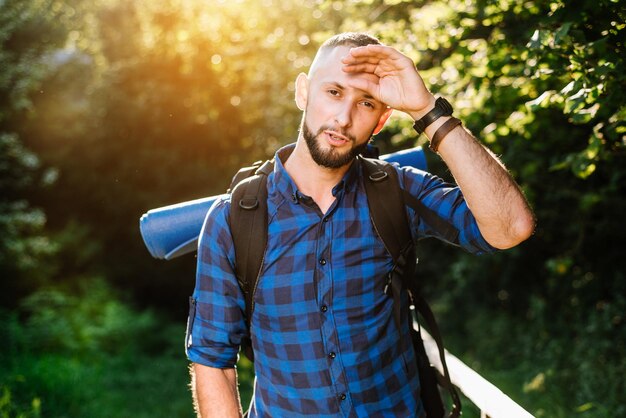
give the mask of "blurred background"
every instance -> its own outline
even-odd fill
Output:
[[[517,248],[491,256],[474,257],[435,241],[421,241],[419,270],[425,291],[436,309],[448,348],[537,417],[626,417],[624,374],[626,370],[626,225],[622,217],[626,212],[625,2],[620,0],[460,0],[438,1],[368,0],[1,0],[0,15],[0,417],[193,417],[183,345],[188,298],[194,287],[195,257],[190,254],[168,262],[150,258],[139,233],[138,218],[149,209],[224,192],[237,167],[272,155],[276,148],[295,139],[300,116],[293,102],[293,82],[298,73],[307,70],[318,44],[339,31],[369,31],[414,59],[429,89],[450,99],[463,122],[506,163],[537,212],[538,227],[533,237]],[[409,119],[396,114],[376,141],[384,153],[426,143],[414,134]],[[427,151],[430,170],[446,179],[450,175],[438,157]],[[249,399],[250,366],[240,364],[244,402]],[[477,416],[469,405],[465,416]]]

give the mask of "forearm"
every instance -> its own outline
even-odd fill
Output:
[[[235,368],[225,369],[220,369],[209,367],[195,363],[190,367],[191,377],[191,385],[196,412],[199,418],[219,418],[242,417],[242,412],[237,385],[237,377]]]
[[[469,207],[476,220],[482,235],[492,246],[502,249],[513,247],[529,237],[534,230],[534,218],[531,210],[520,189],[501,162],[488,149],[483,146],[463,127],[459,126],[446,135],[439,145],[438,152],[446,163],[460,188]],[[436,130],[448,119],[444,117],[438,120],[426,129],[426,135],[431,139]]]

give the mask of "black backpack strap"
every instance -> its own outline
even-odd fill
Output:
[[[394,320],[398,329],[401,330],[402,316],[400,300],[404,277],[413,277],[415,262],[414,246],[405,209],[402,190],[399,185],[399,181],[396,170],[388,163],[375,159],[361,158],[365,177],[364,182],[371,217],[374,227],[394,261],[394,267],[389,274],[386,292],[390,289],[394,302],[393,308]]]
[[[251,166],[245,167],[240,168],[236,174],[232,178],[229,188],[227,189],[227,193],[232,193],[232,190],[243,180],[254,175],[264,162],[260,160],[255,162]]]
[[[383,216],[376,216],[375,225],[380,225],[379,235],[385,232],[381,237],[385,243],[387,249],[395,260],[407,246],[407,242],[412,240],[404,208],[400,206],[400,202],[412,208],[418,216],[440,234],[442,238],[451,243],[458,244],[459,231],[456,227],[441,217],[434,211],[423,204],[418,198],[399,186],[397,171],[390,164],[378,159],[361,158],[370,181],[366,183],[366,191],[368,195],[368,200],[373,216],[380,214]],[[392,179],[391,183],[383,182],[388,179]],[[370,199],[370,192],[379,194],[371,194],[374,198]],[[392,215],[391,219],[386,217]],[[392,184],[390,188],[386,186]],[[379,199],[382,195],[384,199]]]
[[[432,227],[434,229],[447,241],[454,244],[458,244],[458,237],[459,233],[458,229],[438,215],[435,211],[427,207],[416,197],[404,189],[402,189],[403,197],[405,204],[415,210],[419,217]]]
[[[372,220],[377,231],[384,243],[386,248],[392,256],[394,261],[398,259],[406,248],[412,244],[412,239],[404,206],[404,198],[402,190],[399,186],[398,174],[392,165],[381,160],[365,158],[360,158],[366,178],[364,182]]]
[[[234,176],[231,195],[230,228],[235,250],[235,271],[237,279],[245,298],[245,313],[246,323],[249,329],[254,306],[254,296],[267,244],[267,229],[268,219],[267,196],[267,177],[273,169],[274,161],[267,161],[254,171],[247,167],[241,170]],[[251,348],[250,341],[243,341],[242,346],[247,357],[253,360],[253,353]]]
[[[391,164],[378,160],[361,158],[366,178],[364,182],[371,216],[374,226],[394,260],[394,267],[389,276],[394,304],[394,320],[399,330],[402,317],[400,293],[403,286],[408,290],[409,296],[417,310],[422,316],[437,345],[444,372],[441,384],[450,394],[454,406],[448,417],[456,417],[460,415],[461,406],[458,393],[451,382],[445,358],[444,347],[440,332],[431,309],[423,298],[414,277],[416,257],[408,220],[406,215],[405,204],[413,208],[424,221],[441,233],[444,238],[451,242],[457,242],[459,231],[427,207],[418,199],[400,187],[397,171]],[[427,376],[421,376],[420,380],[430,382],[422,390],[422,399],[431,416],[443,417],[444,413],[443,403],[438,393],[436,371],[429,365],[420,332],[412,329],[411,335],[415,349],[420,373]]]
[[[461,403],[458,393],[451,380],[445,357],[444,347],[442,337],[433,313],[430,307],[421,294],[415,293],[413,296],[413,301],[415,308],[425,321],[426,326],[432,337],[436,342],[442,366],[443,372],[441,385],[448,391],[453,401],[452,410],[449,415],[450,418],[454,418],[461,415]]]

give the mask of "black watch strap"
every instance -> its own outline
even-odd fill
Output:
[[[425,128],[434,122],[434,121],[443,116],[448,116],[452,115],[453,109],[450,103],[443,97],[438,97],[435,102],[435,107],[420,119],[415,121],[413,126],[419,135],[424,132]]]

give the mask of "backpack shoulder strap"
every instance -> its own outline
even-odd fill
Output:
[[[404,198],[396,171],[391,164],[377,159],[361,158],[365,176],[364,184],[373,224],[377,232],[380,236],[386,248],[396,262],[408,246],[412,245],[412,239],[404,206]]]
[[[406,246],[408,241],[412,239],[407,218],[404,209],[404,205],[411,207],[419,216],[435,230],[439,232],[444,239],[452,243],[458,243],[459,231],[451,224],[445,220],[434,211],[426,206],[416,197],[400,186],[397,172],[392,165],[384,161],[377,159],[361,158],[369,180],[365,182],[365,186],[373,221],[388,250],[395,260]],[[385,219],[389,215],[393,215],[391,219]],[[392,179],[390,183],[386,182],[387,178]]]
[[[236,174],[231,185],[230,227],[235,251],[235,271],[238,282],[244,294],[246,309],[246,322],[249,327],[252,313],[254,308],[253,303],[253,297],[261,267],[267,243],[267,227],[268,219],[267,196],[267,177],[273,169],[274,163],[272,159],[262,164],[242,169]]]
[[[391,291],[391,295],[393,299],[393,313],[396,326],[400,331],[403,318],[401,300],[402,287],[407,285],[414,274],[416,260],[414,246],[404,205],[403,195],[396,170],[391,164],[375,159],[361,158],[364,172],[364,184],[372,221],[374,227],[394,261],[393,269],[389,274],[388,281],[385,292]]]
[[[232,193],[232,190],[243,180],[254,175],[259,168],[263,165],[263,161],[260,160],[255,162],[250,166],[240,168],[237,172],[233,177],[230,184],[229,188],[227,189],[227,193]]]
[[[424,320],[425,324],[433,339],[436,343],[443,371],[440,375],[439,384],[448,391],[452,400],[452,409],[449,415],[450,418],[455,418],[461,416],[461,403],[459,395],[451,380],[445,357],[445,352],[442,337],[434,315],[429,305],[420,293],[415,293],[412,299],[416,310]],[[421,334],[418,330],[417,334],[421,340]]]
[[[416,197],[404,189],[402,189],[403,198],[405,204],[417,212],[420,218],[430,225],[434,230],[438,231],[445,240],[451,243],[458,244],[458,238],[459,232],[457,228],[445,220],[434,211],[426,206]]]
[[[424,221],[440,232],[448,241],[457,242],[458,231],[415,197],[400,187],[397,171],[392,165],[381,160],[362,158],[365,178],[364,183],[373,224],[394,261],[394,267],[389,276],[393,298],[394,320],[400,330],[402,313],[400,303],[400,294],[402,286],[408,290],[411,300],[424,319],[428,328],[436,342],[444,372],[442,376],[442,386],[448,390],[453,401],[450,417],[459,417],[461,408],[458,393],[451,382],[445,358],[444,347],[437,323],[428,304],[422,296],[415,278],[415,250],[404,205],[412,207]],[[415,355],[427,358],[419,331],[411,333],[415,347],[420,352]],[[443,417],[443,406],[439,398],[431,395],[430,399],[438,399],[436,413]],[[427,388],[432,391],[436,394],[436,388]]]

